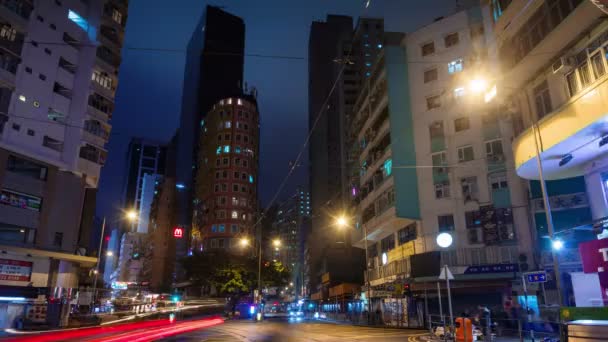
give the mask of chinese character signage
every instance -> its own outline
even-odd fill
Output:
[[[494,264],[490,265],[468,266],[464,273],[465,274],[473,274],[494,273],[501,273],[518,272],[519,269],[517,264]]]
[[[29,282],[31,278],[31,275],[33,263],[32,262],[16,260],[4,259],[0,259],[0,280],[11,281],[20,281]]]

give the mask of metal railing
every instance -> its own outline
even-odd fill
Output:
[[[555,342],[559,341],[560,333],[560,323],[553,321],[536,319],[530,320],[524,317],[519,319],[513,318],[499,318],[495,319],[490,317],[489,321],[483,318],[475,317],[468,317],[471,321],[473,330],[465,334],[473,333],[473,341],[534,341]],[[427,315],[427,327],[432,337],[438,340],[448,340],[453,339],[454,335],[459,333],[456,330],[456,324],[450,324],[450,319],[448,315]]]

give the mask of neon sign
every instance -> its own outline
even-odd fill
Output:
[[[183,228],[179,227],[175,227],[173,231],[173,236],[176,238],[182,238],[183,236]]]

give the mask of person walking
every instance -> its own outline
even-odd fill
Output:
[[[486,306],[480,305],[478,308],[480,312],[480,316],[482,319],[482,323],[485,328],[485,332],[488,339],[489,340],[491,340],[491,332],[492,334],[491,325],[491,313],[490,309]]]

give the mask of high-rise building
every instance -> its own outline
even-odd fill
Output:
[[[309,232],[310,226],[310,215],[311,211],[310,202],[310,194],[301,187],[298,187],[294,194],[279,204],[276,218],[273,224],[273,235],[281,241],[281,248],[273,250],[272,259],[278,260],[291,271],[292,281],[299,296],[302,292],[303,280],[303,270],[305,242]]]
[[[57,290],[53,293],[70,301],[70,289],[78,286],[78,266],[93,267],[97,259],[81,256],[96,253],[90,249],[92,206],[83,203],[97,187],[101,168],[105,162],[107,153],[104,147],[110,135],[110,119],[112,115],[128,2],[116,0],[67,1],[16,0],[0,2],[0,15],[2,55],[0,78],[0,241],[3,252],[3,262],[18,263],[22,274],[9,281],[5,276],[0,281],[0,298],[24,297],[29,299],[21,304],[27,304],[50,287]],[[49,321],[54,325],[66,325],[67,315],[53,314]],[[23,313],[12,313],[10,317],[29,317],[24,305],[16,305],[17,310]],[[12,321],[3,316],[0,321],[11,327]],[[48,251],[54,251],[50,261]]]
[[[254,91],[251,95],[228,97],[220,100],[214,105],[201,122],[202,133],[199,142],[199,154],[198,161],[200,165],[194,181],[195,192],[191,249],[199,251],[217,248],[229,249],[238,246],[238,238],[253,235],[257,211],[257,196],[259,149],[259,114]]]
[[[130,143],[127,155],[127,166],[125,183],[123,189],[123,208],[126,210],[133,210],[140,213],[144,186],[144,180],[147,175],[163,175],[166,170],[167,147],[165,143],[139,138],[133,138]]]
[[[344,235],[334,226],[335,217],[346,212],[348,205],[348,195],[351,183],[348,172],[355,156],[347,154],[352,140],[348,133],[352,111],[358,95],[362,90],[377,55],[384,43],[383,19],[362,18],[357,22],[357,26],[353,31],[353,21],[351,17],[328,15],[326,22],[312,22],[309,40],[309,125],[312,132],[309,151],[311,204],[312,214],[311,222],[312,230],[305,249],[305,277],[308,281],[307,289],[308,293],[321,293],[322,275],[329,273],[332,284],[356,279],[347,279],[349,275],[337,276],[349,265],[356,267],[364,267],[358,264],[361,258],[352,254],[360,254],[360,250],[351,250],[350,241],[344,241]],[[325,285],[324,293],[328,293]]]
[[[193,201],[195,192],[193,180],[198,168],[198,139],[201,128],[201,121],[216,103],[222,99],[242,93],[243,85],[245,27],[242,19],[213,6],[207,6],[205,12],[195,30],[189,43],[184,77],[182,101],[182,111],[179,132],[176,183],[178,187],[176,215],[177,224],[184,228],[189,236],[192,221],[193,209]],[[177,252],[182,257],[186,255],[188,244],[188,238],[178,241]]]
[[[559,271],[560,297],[554,281],[546,286],[549,304],[557,303],[561,296],[561,305],[608,305],[608,278],[605,272],[598,272],[597,264],[585,264],[585,258],[608,246],[606,227],[608,183],[608,161],[606,152],[608,73],[608,27],[602,7],[602,1],[587,1],[575,0],[531,2],[514,0],[487,2],[484,8],[485,30],[489,32],[493,49],[490,50],[492,74],[485,75],[489,90],[487,94],[490,104],[507,108],[515,125],[512,146],[514,165],[517,175],[529,181],[530,205],[534,227],[539,237],[551,237],[550,225],[554,233],[551,239],[538,239],[539,266],[555,279],[555,270]],[[558,251],[552,251],[552,243],[557,239],[564,243]],[[589,288],[589,292],[578,291],[582,286]],[[546,191],[542,191],[541,179]]]

